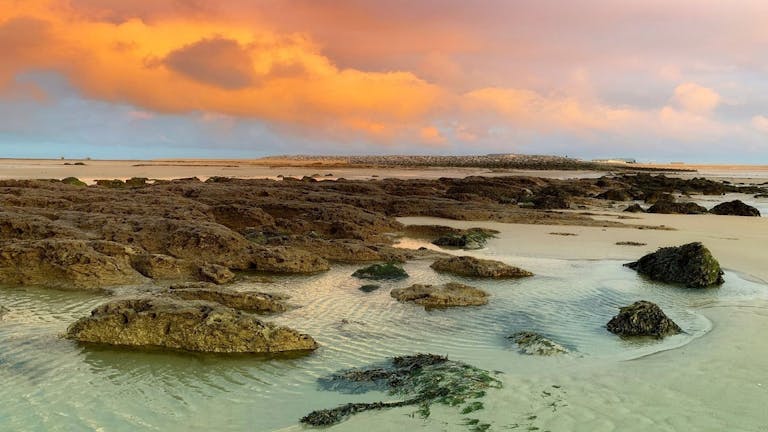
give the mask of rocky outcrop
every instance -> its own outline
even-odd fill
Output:
[[[409,277],[408,273],[401,267],[393,263],[388,263],[384,264],[375,264],[358,270],[353,273],[352,276],[362,279],[379,280],[400,280]]]
[[[517,345],[519,352],[528,355],[551,356],[561,354],[565,354],[569,352],[565,347],[537,333],[528,331],[524,331],[513,334],[507,338],[511,340]]]
[[[681,328],[673,321],[667,317],[658,305],[647,301],[638,301],[626,307],[621,307],[619,314],[613,317],[606,326],[609,331],[622,337],[645,336],[649,336],[660,338],[682,332]]]
[[[162,254],[153,254],[139,253],[131,257],[131,264],[133,268],[146,277],[158,280],[179,280],[194,277],[194,265],[185,260],[183,260]]]
[[[481,229],[475,229],[462,232],[443,235],[432,241],[432,243],[438,246],[443,246],[459,248],[467,250],[471,250],[482,249],[486,244],[488,239],[494,236],[492,233]]]
[[[732,201],[726,202],[717,205],[710,210],[709,212],[713,214],[722,215],[744,216],[753,217],[760,217],[761,215],[760,211],[756,208],[747,204],[746,204],[739,200]]]
[[[314,273],[328,270],[330,266],[326,260],[318,256],[300,249],[285,247],[255,247],[251,256],[253,269],[264,272],[277,273],[297,273],[301,274]]]
[[[533,273],[527,271],[504,263],[499,261],[482,259],[466,256],[437,259],[430,267],[438,272],[448,273],[460,276],[480,278],[517,278],[533,276]]]
[[[138,298],[111,301],[94,309],[89,317],[81,318],[67,329],[66,337],[81,342],[137,347],[159,347],[192,351],[227,353],[270,353],[288,351],[314,350],[318,345],[311,336],[283,327],[261,321],[256,316],[211,302],[191,301],[183,302],[157,298]]]
[[[401,302],[412,302],[422,306],[426,309],[455,307],[466,306],[475,306],[487,304],[488,300],[489,294],[482,290],[471,286],[457,283],[448,283],[443,285],[433,285],[415,284],[406,288],[399,288],[393,289],[390,293],[392,297]]]
[[[662,282],[683,284],[692,288],[703,288],[723,283],[723,272],[718,262],[707,248],[697,241],[682,246],[661,248],[656,252],[645,255],[640,260],[624,265],[654,280]]]
[[[133,249],[113,242],[51,239],[47,240],[23,241],[0,245],[0,283],[11,285],[34,285],[65,289],[70,288],[92,290],[97,290],[113,286],[144,283],[146,279],[131,267],[131,255],[135,253]]]
[[[214,284],[202,282],[188,283],[173,285],[169,288],[168,296],[185,300],[199,300],[213,302],[235,309],[255,313],[279,313],[288,310],[288,306],[285,302],[286,296],[258,292],[238,291],[217,286]]]
[[[647,210],[648,213],[667,214],[703,214],[707,213],[707,209],[695,203],[691,202],[658,201]]]
[[[627,190],[621,189],[610,189],[606,191],[597,195],[596,198],[605,200],[618,201],[629,201],[633,199],[633,197]]]
[[[205,264],[199,267],[199,276],[202,281],[207,282],[211,282],[215,284],[223,284],[231,282],[235,278],[235,274],[226,267],[215,264]]]

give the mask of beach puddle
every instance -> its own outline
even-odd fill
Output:
[[[91,430],[173,430],[264,431],[295,428],[300,417],[314,410],[334,407],[349,402],[375,402],[389,397],[378,391],[352,395],[322,390],[317,381],[340,370],[369,366],[398,355],[434,353],[490,371],[499,371],[505,389],[488,391],[484,401],[492,430],[536,430],[542,421],[552,430],[585,430],[572,424],[594,425],[590,430],[614,430],[596,420],[600,407],[615,404],[622,380],[632,382],[638,375],[625,376],[618,372],[624,366],[638,369],[665,351],[683,347],[698,338],[706,337],[714,325],[702,311],[724,302],[741,302],[767,298],[767,287],[727,271],[725,284],[718,288],[695,290],[653,283],[622,266],[622,261],[601,261],[544,259],[507,255],[494,239],[486,249],[466,254],[505,261],[536,273],[536,277],[498,281],[464,279],[438,274],[429,267],[430,261],[412,261],[403,266],[411,276],[404,281],[380,283],[381,289],[367,293],[357,289],[366,282],[350,276],[360,265],[336,265],[329,273],[300,277],[275,277],[274,283],[242,282],[237,288],[289,294],[296,308],[268,319],[310,334],[322,345],[315,353],[299,356],[223,356],[153,350],[137,351],[99,347],[83,347],[58,337],[69,324],[105,300],[106,296],[39,289],[0,288],[0,304],[9,310],[0,320],[0,430],[50,431]],[[604,326],[621,307],[641,299],[656,302],[685,332],[662,340],[624,340],[606,331]],[[487,306],[425,311],[422,307],[397,302],[388,295],[391,289],[417,283],[439,284],[451,281],[466,283],[488,291],[492,295]],[[468,430],[460,414],[437,407],[426,421],[407,408],[362,414],[336,426],[340,430],[393,430],[391,425],[428,430]],[[526,356],[519,353],[506,336],[525,330],[540,332],[570,350],[570,354],[553,357]],[[680,397],[674,389],[650,387],[648,399]],[[570,395],[594,392],[594,403],[575,402]],[[419,240],[403,239],[406,247],[424,246]]]

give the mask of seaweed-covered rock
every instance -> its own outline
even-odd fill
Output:
[[[488,239],[493,237],[492,233],[485,230],[469,230],[462,234],[448,234],[437,238],[432,243],[438,246],[456,247],[468,250],[474,250],[484,248]]]
[[[626,307],[621,307],[619,314],[613,317],[606,326],[609,331],[622,337],[643,336],[651,336],[659,338],[680,333],[682,331],[676,323],[666,316],[659,306],[651,302],[645,301],[638,301]]]
[[[636,203],[631,205],[630,205],[622,211],[625,211],[623,212],[640,213],[644,213],[645,211],[642,206]]]
[[[288,351],[314,350],[318,346],[312,337],[288,328],[260,321],[256,316],[214,303],[198,301],[179,301],[157,298],[136,298],[111,301],[94,309],[90,316],[79,319],[67,329],[66,337],[81,342],[140,347],[151,346],[205,352],[234,353],[268,353]]]
[[[75,177],[66,177],[61,180],[62,183],[74,186],[84,187],[88,185],[84,182]]]
[[[658,191],[654,191],[647,194],[644,199],[645,203],[650,204],[654,204],[661,201],[674,202],[675,198],[673,194]]]
[[[713,214],[722,215],[746,216],[751,217],[760,217],[761,215],[760,211],[756,208],[745,203],[739,200],[734,200],[732,201],[726,202],[719,204],[712,208],[709,212]]]
[[[549,356],[568,353],[567,349],[561,345],[537,333],[528,331],[522,331],[514,334],[508,337],[518,346],[519,351],[524,354],[532,355]]]
[[[487,278],[516,278],[532,276],[534,274],[527,271],[504,263],[499,261],[474,258],[469,256],[460,256],[458,257],[442,258],[435,261],[430,267],[436,271],[448,273],[460,276],[468,277]]]
[[[248,312],[259,313],[277,313],[287,311],[288,305],[284,302],[287,297],[280,295],[257,292],[246,292],[223,288],[211,283],[201,282],[195,283],[184,283],[171,286],[168,295],[172,297],[187,300],[200,300],[214,302],[231,308]]]
[[[357,289],[365,293],[369,293],[377,290],[382,286],[375,284],[366,284],[361,286]]]
[[[300,422],[313,426],[329,426],[340,422],[352,415],[366,411],[407,406],[419,406],[418,413],[425,418],[430,415],[430,405],[437,404],[461,407],[461,414],[469,414],[484,409],[481,400],[485,395],[487,390],[501,387],[502,383],[489,372],[461,362],[449,360],[445,357],[431,354],[418,354],[411,356],[395,357],[386,366],[355,369],[344,371],[319,380],[321,387],[327,390],[355,394],[373,390],[387,391],[391,396],[401,396],[402,400],[390,402],[350,403],[331,409],[325,409],[312,412],[302,418]],[[468,419],[468,424],[481,424],[479,419]]]
[[[605,200],[618,201],[629,201],[633,199],[633,197],[627,190],[623,189],[610,189],[597,195],[596,198]]]
[[[707,209],[704,207],[692,202],[682,202],[662,201],[658,201],[647,210],[648,213],[667,214],[703,214],[707,213]]]
[[[723,272],[718,262],[707,248],[698,242],[696,242],[677,247],[665,247],[644,256],[638,261],[624,265],[654,280],[669,283],[680,283],[692,288],[702,288],[723,283]]]
[[[531,202],[532,202],[534,208],[539,209],[545,210],[556,209],[570,209],[570,203],[567,198],[563,196],[549,195],[540,195],[533,198]]]
[[[401,302],[412,302],[424,306],[425,309],[454,307],[467,306],[475,306],[487,304],[489,295],[484,291],[474,287],[457,283],[449,283],[442,285],[435,285],[415,284],[406,288],[398,288],[394,289],[389,293],[392,297]]]
[[[394,263],[387,263],[385,264],[375,264],[355,271],[352,276],[362,279],[379,280],[399,280],[407,278],[410,275],[401,267]]]

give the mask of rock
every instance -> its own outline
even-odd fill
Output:
[[[676,247],[664,247],[655,252],[644,256],[640,260],[624,265],[654,280],[669,283],[680,283],[692,288],[702,288],[723,283],[723,272],[718,262],[707,248],[698,242]]]
[[[545,195],[541,195],[533,198],[532,202],[534,208],[547,210],[552,209],[569,209],[570,205],[569,201],[565,197],[561,196]]]
[[[433,285],[415,284],[407,288],[399,288],[393,289],[390,293],[392,297],[401,302],[412,302],[423,306],[427,309],[467,306],[475,306],[487,304],[489,295],[484,291],[474,287],[457,283],[448,283],[443,285]]]
[[[611,189],[597,195],[596,198],[601,199],[615,201],[629,201],[633,199],[632,195],[626,190],[622,189]]]
[[[516,278],[533,276],[533,273],[527,271],[504,263],[499,261],[482,259],[466,256],[443,258],[435,261],[431,266],[435,271],[449,273],[466,277],[493,278]]]
[[[717,205],[708,212],[719,215],[747,216],[752,217],[760,217],[761,215],[760,211],[756,208],[747,204],[746,204],[739,200],[732,201],[726,202]]]
[[[382,280],[400,280],[409,277],[408,273],[401,267],[393,263],[388,263],[384,264],[375,264],[356,271],[351,275],[361,279]]]
[[[638,204],[632,204],[623,210],[624,212],[639,213],[643,213],[646,211]]]
[[[478,230],[480,231],[470,231],[464,234],[448,234],[435,239],[432,243],[438,246],[444,246],[461,248],[467,250],[474,250],[484,248],[487,242],[487,239],[493,237],[493,235],[487,232]]]
[[[206,264],[199,267],[199,275],[202,281],[209,282],[216,284],[223,284],[231,282],[235,278],[235,274],[226,267],[215,264]]]
[[[358,288],[361,292],[369,293],[379,289],[381,285],[371,284],[366,284]]]
[[[64,289],[73,289],[96,290],[114,286],[145,283],[146,279],[130,266],[130,257],[131,249],[116,243],[99,241],[67,240],[52,239],[48,240],[21,241],[0,246],[0,283],[11,285],[34,285]]]
[[[288,328],[260,321],[256,316],[214,303],[197,301],[178,301],[156,298],[138,298],[111,301],[94,309],[89,317],[81,318],[67,329],[66,337],[81,342],[106,344],[122,346],[147,347],[151,346],[192,351],[226,353],[270,353],[288,351],[313,350],[317,348],[317,344],[312,337]]]
[[[531,355],[550,356],[560,354],[564,354],[569,352],[566,348],[537,333],[528,331],[522,331],[507,337],[519,346],[518,348],[521,353]]]
[[[256,247],[251,257],[253,269],[264,272],[277,273],[315,273],[328,270],[330,266],[326,260],[318,256],[300,249],[285,247]]]
[[[162,254],[139,254],[132,257],[131,264],[135,270],[147,277],[158,280],[177,280],[187,278],[193,275],[192,265],[186,261]]]
[[[674,202],[675,198],[672,194],[664,192],[655,191],[646,195],[644,201],[648,204],[653,204],[664,201],[669,202]]]
[[[67,184],[69,185],[83,187],[87,186],[87,184],[79,180],[78,178],[74,177],[66,177],[61,180],[61,183]]]
[[[679,326],[666,316],[659,306],[653,303],[646,301],[637,301],[631,305],[620,308],[619,314],[615,316],[608,322],[607,327],[609,331],[622,337],[643,336],[652,336],[658,338],[662,338],[669,335],[673,335],[682,332]]]
[[[108,180],[110,179],[98,179],[94,181],[98,186],[102,186],[108,188],[122,188],[126,186],[124,182],[122,180],[116,179]]]
[[[703,214],[707,213],[707,209],[693,202],[684,202],[658,201],[647,210],[648,213],[669,214]]]
[[[259,313],[279,313],[288,310],[288,306],[284,301],[287,297],[279,295],[256,292],[244,292],[223,288],[210,283],[202,282],[196,283],[188,283],[173,285],[170,288],[168,295],[175,298],[186,300],[200,300],[214,302],[231,308],[248,312]]]
[[[9,312],[9,309],[1,305],[0,306],[0,319],[2,319],[4,315],[8,312]]]

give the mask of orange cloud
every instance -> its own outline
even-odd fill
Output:
[[[73,6],[54,0],[30,0],[22,2],[14,2],[0,10],[0,47],[2,51],[0,85],[18,72],[39,69],[51,69],[62,73],[87,96],[103,100],[132,104],[148,110],[167,113],[181,113],[199,111],[254,118],[311,128],[344,129],[348,127],[367,135],[372,129],[381,135],[381,128],[402,128],[403,124],[421,122],[433,108],[443,91],[411,73],[402,71],[376,72],[338,68],[307,35],[278,33],[268,28],[209,19],[195,15],[188,17],[160,17],[147,22],[137,19],[102,21],[104,13],[83,14]]]
[[[673,99],[677,104],[685,110],[694,113],[701,114],[705,114],[709,113],[717,107],[720,101],[720,97],[718,93],[711,89],[697,84],[688,82],[678,85],[675,89],[675,93]]]

